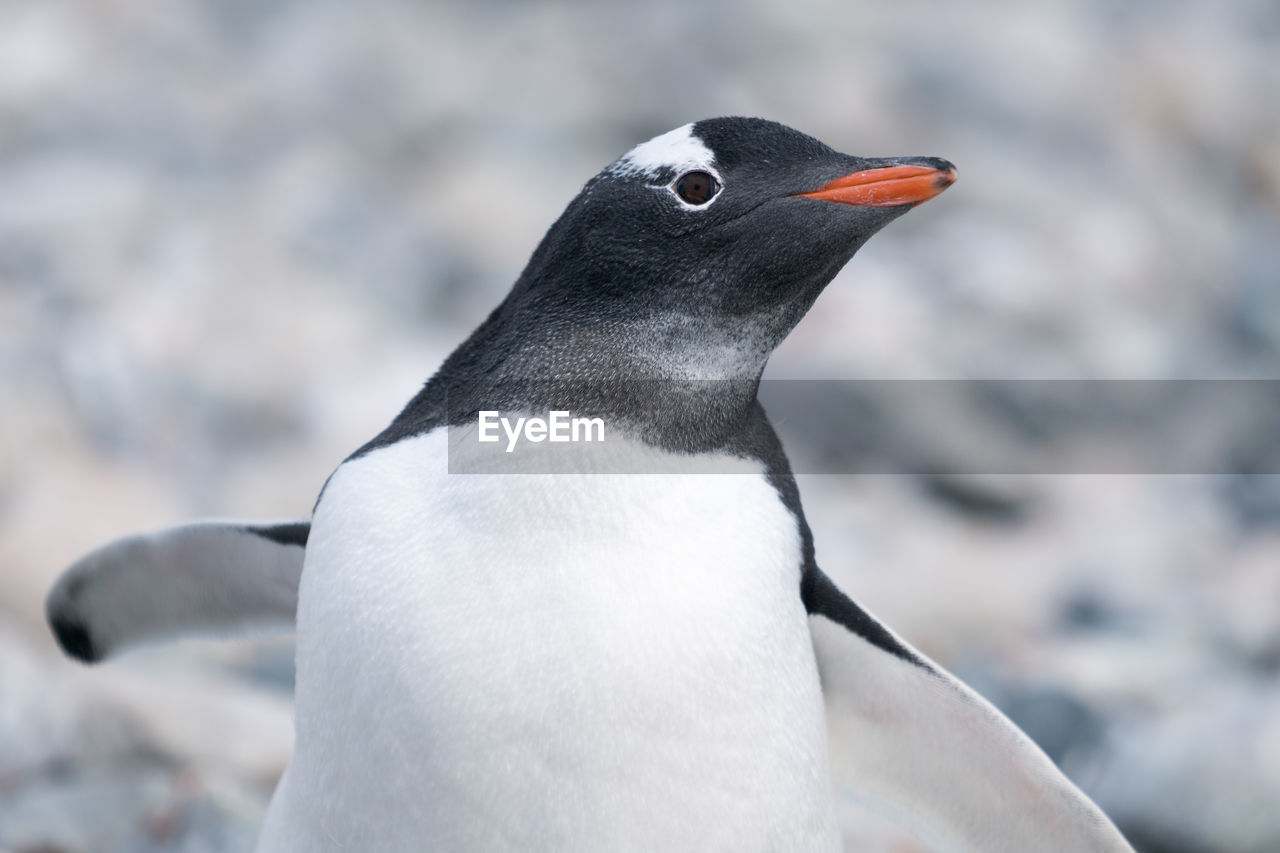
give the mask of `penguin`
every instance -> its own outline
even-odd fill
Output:
[[[262,853],[341,850],[576,851],[839,851],[836,796],[852,796],[899,821],[938,851],[1131,851],[1109,819],[1008,718],[845,595],[819,567],[794,476],[755,391],[767,360],[836,274],[875,232],[955,181],[953,164],[934,157],[865,158],[847,155],[784,125],[756,118],[716,118],[685,125],[637,146],[590,180],[545,235],[509,294],[392,421],[333,470],[308,519],[277,523],[209,522],[129,537],[90,554],[64,572],[46,601],[49,622],[68,655],[98,661],[135,643],[200,630],[297,625],[296,750],[271,799],[257,849]],[[513,455],[481,439],[484,412],[532,418],[557,411],[602,421],[606,441],[560,449],[535,440]]]

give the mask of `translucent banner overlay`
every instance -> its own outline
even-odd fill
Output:
[[[1012,380],[766,380],[759,383],[758,396],[797,474],[1280,474],[1280,380],[1042,381]],[[450,473],[739,473],[752,468],[737,457],[760,452],[760,435],[734,431],[745,422],[754,383],[739,381],[645,381],[576,383],[531,382],[450,390],[449,467]],[[740,448],[727,454],[710,452],[724,446]]]

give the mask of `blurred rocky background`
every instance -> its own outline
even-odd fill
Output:
[[[42,597],[58,571],[83,552],[118,535],[205,516],[304,517],[331,467],[382,426],[506,290],[544,230],[587,178],[633,144],[689,120],[728,113],[770,116],[853,153],[942,155],[959,164],[957,186],[870,242],[774,358],[773,378],[1270,379],[1280,370],[1280,13],[1274,0],[871,2],[414,2],[410,0],[0,0],[0,851],[246,851],[290,748],[291,649],[286,638],[254,643],[193,642],[140,651],[92,670],[62,659],[41,620]],[[1144,853],[1262,853],[1280,848],[1280,478],[1225,467],[1196,476],[806,477],[802,485],[822,564],[866,606],[997,702],[1105,807]],[[905,833],[846,802],[851,851],[924,850]]]

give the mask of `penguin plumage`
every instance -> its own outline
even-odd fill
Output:
[[[788,127],[759,119],[721,118],[684,126],[638,146],[588,182],[543,239],[511,292],[390,425],[333,471],[308,523],[177,528],[115,542],[71,567],[49,597],[49,618],[66,649],[92,660],[134,640],[123,620],[100,617],[129,597],[127,581],[162,572],[185,547],[201,578],[162,601],[172,615],[137,637],[236,620],[236,609],[278,619],[282,576],[297,578],[296,750],[270,806],[258,850],[840,850],[835,797],[851,794],[903,821],[943,851],[1117,851],[1131,849],[1102,813],[1006,718],[846,597],[820,569],[787,458],[754,394],[768,357],[853,254],[876,231],[954,181],[952,164],[936,158],[867,159],[844,155]],[[489,410],[533,416],[559,410],[606,423],[606,441],[547,460],[540,450],[507,456],[479,442],[478,415]],[[230,565],[236,604],[206,614],[191,591]],[[273,565],[268,594],[255,599],[251,565]]]

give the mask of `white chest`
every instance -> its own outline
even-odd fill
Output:
[[[450,475],[445,472],[445,435],[440,431],[380,449],[343,466],[331,480],[313,522],[298,610],[297,752],[273,808],[270,826],[321,827],[315,839],[377,849],[550,850],[810,850],[835,847],[821,698],[806,618],[798,595],[800,542],[795,522],[753,463],[734,475]]]

